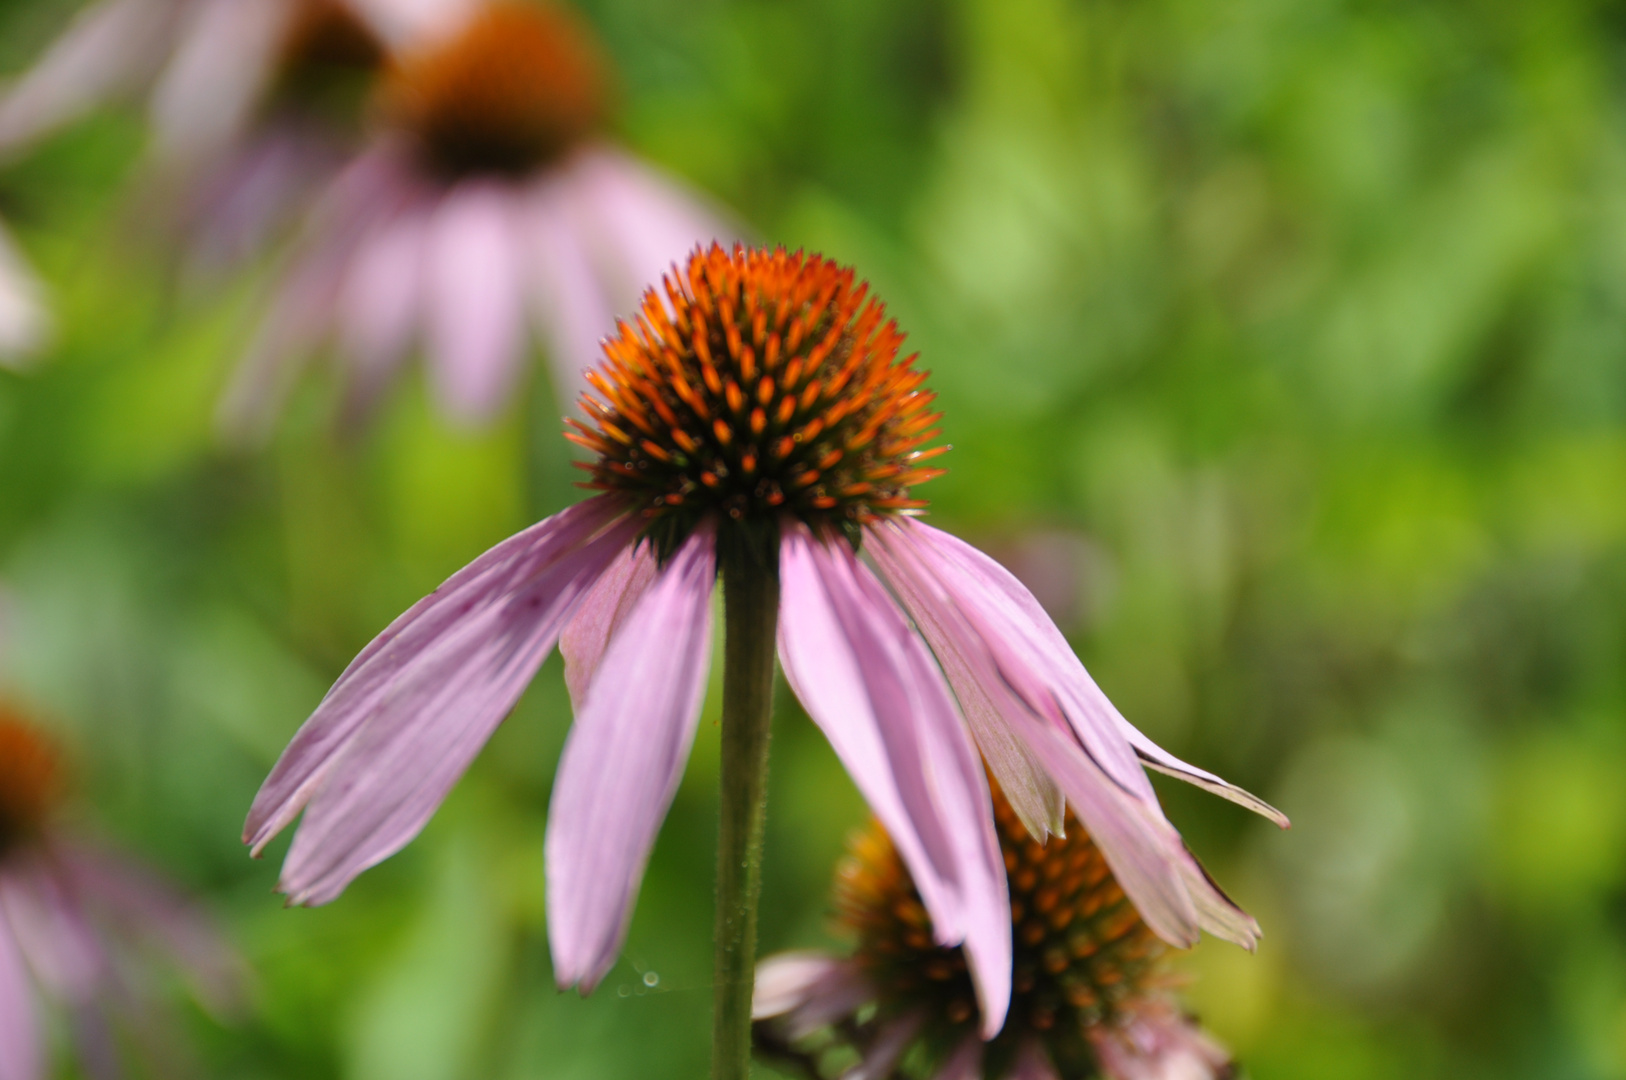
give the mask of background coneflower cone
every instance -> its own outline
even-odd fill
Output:
[[[54,748],[35,731],[11,705],[0,700],[0,858],[40,832],[60,792],[61,778],[59,758]]]
[[[1019,1054],[1040,1049],[1061,1080],[1107,1076],[1095,1046],[1106,1034],[1129,1027],[1142,1013],[1164,1019],[1174,1011],[1170,990],[1180,981],[1162,962],[1168,947],[1150,930],[1116,881],[1098,848],[1069,809],[1065,834],[1039,844],[1028,833],[995,782],[992,789],[997,830],[1010,886],[1013,939],[1013,991],[1007,1023],[983,1051],[981,1075],[997,1079],[1015,1073]],[[772,1017],[756,1024],[758,1052],[820,1076],[848,1050],[864,1051],[890,1023],[915,1015],[921,1021],[910,1048],[900,1055],[895,1074],[937,1077],[951,1071],[946,1064],[978,1034],[975,996],[962,949],[934,945],[928,912],[884,829],[875,822],[851,840],[849,856],[839,865],[834,891],[837,927],[856,941],[852,962],[873,993],[874,1013],[856,1009],[813,1040],[796,1040]],[[1206,1075],[1229,1075],[1229,1065],[1215,1065]]]

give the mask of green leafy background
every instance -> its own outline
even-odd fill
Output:
[[[888,301],[942,394],[952,472],[929,487],[933,520],[1008,558],[1052,566],[1071,640],[1126,716],[1169,748],[1261,793],[1294,817],[1286,834],[1222,801],[1158,780],[1172,818],[1267,933],[1257,956],[1211,942],[1184,958],[1190,1003],[1256,1078],[1626,1077],[1626,14],[1611,4],[1290,0],[583,0],[621,70],[623,140],[735,209],[757,236],[853,262]],[[280,749],[348,659],[395,614],[487,545],[577,497],[555,400],[540,377],[489,433],[448,429],[413,376],[360,439],[335,435],[331,379],[310,377],[266,448],[229,450],[212,437],[211,412],[262,295],[267,266],[200,293],[159,272],[127,193],[144,139],[138,109],[100,114],[0,170],[0,207],[49,281],[63,328],[49,361],[27,376],[0,374],[0,576],[9,586],[8,686],[54,724],[75,758],[77,825],[140,853],[206,898],[258,973],[252,1008],[230,1025],[185,1013],[204,1076],[387,1079],[700,1077],[706,1070],[716,699],[648,871],[624,959],[589,1000],[554,990],[545,945],[541,844],[548,791],[570,714],[556,658],[419,841],[322,910],[284,910],[271,892],[285,839],[256,864],[237,842],[247,803]],[[763,950],[826,943],[827,881],[864,806],[822,740],[783,693],[774,747]],[[71,4],[10,0],[0,10],[0,70],[18,71],[62,23]]]

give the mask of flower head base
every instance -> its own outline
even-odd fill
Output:
[[[1099,849],[1069,811],[1066,836],[1053,836],[1043,845],[1032,839],[996,785],[993,790],[995,821],[1010,888],[1013,935],[1013,992],[1006,1027],[984,1052],[990,1075],[1003,1076],[1024,1044],[1040,1044],[1063,1080],[1098,1075],[1091,1034],[1132,1014],[1166,979],[1157,962],[1166,950],[1119,887]],[[874,990],[881,1021],[904,1015],[920,1015],[919,1040],[925,1057],[938,1064],[977,1033],[976,1000],[962,949],[937,946],[920,895],[883,829],[876,824],[854,840],[851,853],[838,872],[836,902],[839,922],[857,936],[854,964]]]
[[[897,359],[903,335],[853,272],[817,255],[713,246],[693,254],[683,269],[665,277],[665,303],[653,289],[646,294],[635,326],[624,323],[604,347],[609,361],[588,377],[595,391],[582,399],[593,424],[572,420],[567,437],[597,454],[590,488],[625,494],[641,509],[660,552],[671,551],[709,514],[721,521],[772,523],[787,514],[820,531],[834,525],[855,538],[858,527],[885,515],[925,506],[908,488],[942,474],[924,462],[947,448],[918,449],[938,433],[932,393],[921,389],[927,373],[913,367],[914,355]]]
[[[370,81],[385,61],[385,47],[376,34],[351,8],[337,0],[298,0],[282,40],[275,81],[270,97],[275,103],[288,104],[348,123],[356,117]]]
[[[6,703],[0,701],[0,857],[38,836],[62,788],[59,757],[54,747]]]
[[[403,58],[387,72],[380,108],[387,122],[413,135],[428,166],[451,177],[482,172],[522,175],[560,158],[602,126],[607,109],[607,70],[593,43],[573,18],[557,8],[501,3],[482,8],[457,32]]]

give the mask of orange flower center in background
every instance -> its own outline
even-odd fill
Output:
[[[1013,927],[1013,994],[1006,1028],[987,1046],[987,1076],[1003,1076],[1020,1043],[1033,1037],[1045,1048],[1063,1080],[1078,1080],[1099,1075],[1086,1033],[1090,1027],[1108,1022],[1160,983],[1159,960],[1165,949],[1117,884],[1102,855],[1069,809],[1065,837],[1053,836],[1043,845],[1032,839],[996,786],[993,792],[996,826],[1009,878]],[[938,1062],[977,1028],[977,1006],[962,950],[934,945],[929,917],[907,872],[885,832],[876,823],[858,837],[837,875],[836,902],[839,924],[857,936],[856,958],[876,985],[882,1016],[920,1011],[927,1019],[922,1034],[925,1056]]]
[[[357,119],[370,81],[385,61],[385,48],[367,25],[347,5],[336,0],[299,0],[284,38],[272,99],[352,123]]]
[[[448,39],[401,58],[388,69],[381,93],[381,112],[386,122],[414,135],[430,166],[451,177],[478,172],[521,174],[561,157],[603,125],[607,110],[608,77],[605,63],[587,31],[575,18],[559,8],[496,4],[484,8]]]
[[[567,437],[596,454],[589,487],[628,495],[651,522],[647,533],[664,556],[707,515],[773,528],[781,514],[791,514],[817,528],[839,527],[856,538],[856,527],[881,515],[924,506],[908,489],[943,472],[924,463],[947,448],[918,449],[937,434],[934,395],[922,388],[927,373],[913,367],[915,356],[897,357],[904,337],[853,272],[817,255],[713,246],[664,279],[665,301],[651,288],[634,325],[622,324],[604,347],[608,361],[587,377],[596,391],[582,398],[592,423],[571,420]]]
[[[0,856],[37,835],[45,822],[60,793],[61,781],[59,757],[54,747],[10,705],[0,701]]]

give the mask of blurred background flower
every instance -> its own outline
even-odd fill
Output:
[[[1158,780],[1171,819],[1268,933],[1256,956],[1205,944],[1191,954],[1189,1002],[1255,1078],[1626,1077],[1626,663],[1626,29],[1611,9],[1565,0],[1539,5],[1113,2],[586,0],[573,9],[601,40],[622,87],[609,133],[631,152],[736,210],[758,235],[862,266],[932,370],[955,450],[931,493],[933,522],[988,547],[1063,532],[1074,644],[1105,692],[1149,737],[1278,804],[1296,823],[1285,836],[1241,810]],[[10,673],[80,747],[86,810],[117,843],[164,866],[218,909],[263,978],[263,1010],[230,1040],[200,1029],[200,1054],[219,1075],[380,1078],[697,1076],[705,1069],[716,741],[714,701],[652,858],[623,961],[588,1002],[552,990],[541,899],[542,816],[570,713],[561,669],[551,662],[421,839],[324,910],[283,912],[267,901],[281,851],[248,865],[235,838],[256,785],[347,660],[399,611],[490,544],[576,499],[553,426],[567,406],[538,378],[486,428],[458,431],[440,421],[422,375],[406,367],[364,434],[338,446],[329,430],[344,387],[328,368],[297,382],[264,453],[245,459],[215,449],[212,415],[255,314],[258,267],[202,303],[181,306],[141,252],[109,243],[147,142],[138,113],[104,109],[0,169],[0,210],[57,309],[51,363],[0,378],[0,567],[14,589]],[[827,870],[866,813],[838,765],[786,696],[779,702],[763,922],[765,952],[823,943]],[[63,0],[14,0],[0,12],[0,71],[26,70],[79,6]]]
[[[145,867],[76,835],[60,820],[65,774],[57,746],[14,705],[0,700],[0,1036],[0,1075],[7,1080],[41,1080],[56,1073],[53,1031],[62,1027],[85,1075],[102,1078],[122,1075],[120,1043],[134,1046],[152,1067],[172,1076],[192,1069],[188,1048],[175,1038],[178,1026],[158,1001],[156,970],[163,963],[179,969],[199,1001],[219,1016],[240,1009],[247,982],[240,962],[201,909]],[[66,1023],[49,1023],[60,1010]]]

